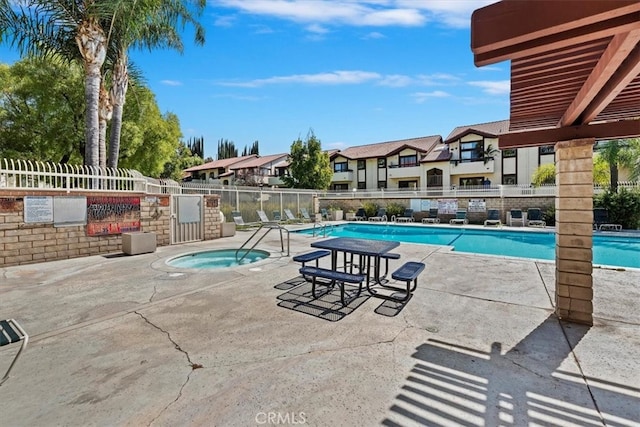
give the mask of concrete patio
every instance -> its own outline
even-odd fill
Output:
[[[249,235],[239,231],[235,237],[157,249],[155,253],[133,256],[98,256],[2,269],[0,319],[16,318],[32,338],[10,377],[0,388],[3,426],[88,425],[201,425],[234,426],[300,424],[313,426],[510,425],[580,425],[640,426],[640,270],[594,270],[594,327],[560,323],[554,315],[554,263],[454,253],[443,247],[403,244],[397,250],[403,257],[391,267],[408,260],[422,260],[428,266],[420,277],[417,292],[404,307],[364,295],[344,309],[338,302],[337,291],[313,301],[298,273],[299,265],[280,253],[280,242],[273,233],[258,248],[271,250],[271,258],[251,265],[219,270],[179,270],[164,264],[169,257],[193,251],[238,247]],[[313,237],[291,234],[291,256],[308,250]],[[12,344],[0,350],[0,376],[4,373],[18,347]]]

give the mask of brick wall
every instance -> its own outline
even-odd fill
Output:
[[[122,252],[122,242],[121,235],[96,236],[88,236],[84,225],[55,227],[53,223],[24,223],[24,196],[60,196],[60,192],[34,191],[30,192],[0,191],[0,267],[102,254]],[[155,232],[158,246],[170,245],[171,212],[169,195],[126,194],[126,196],[140,197],[140,229],[144,232]],[[205,227],[204,240],[220,238],[219,195],[205,196]],[[74,193],[73,196],[122,196],[122,194],[87,193],[83,194]]]

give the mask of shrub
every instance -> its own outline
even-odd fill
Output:
[[[594,207],[599,207],[607,209],[610,222],[613,223],[621,224],[624,229],[640,229],[640,190],[628,190],[625,188],[619,188],[618,192],[613,192],[609,190],[594,197]]]
[[[555,206],[551,206],[547,207],[543,210],[542,215],[543,213],[543,219],[545,222],[547,226],[554,226],[555,224]]]
[[[363,203],[363,207],[365,211],[365,215],[368,217],[375,216],[377,213],[378,209],[378,205],[372,202],[368,201]]]
[[[399,203],[393,202],[386,205],[386,214],[388,218],[390,218],[395,215],[396,216],[402,215],[404,213],[405,207]]]

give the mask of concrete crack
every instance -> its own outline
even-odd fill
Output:
[[[181,348],[179,344],[174,341],[169,332],[161,328],[153,323],[146,317],[138,311],[134,311],[137,315],[141,317],[146,323],[165,334],[169,340],[173,345],[175,349],[184,354],[186,358],[191,369],[188,374],[185,381],[181,386],[179,390],[178,394],[175,399],[164,407],[147,425],[150,426],[166,411],[181,398],[184,389],[190,380],[190,376],[194,370],[199,369],[204,367],[200,364],[194,363],[191,359],[189,354]]]
[[[149,299],[150,304],[152,301],[153,303],[153,299],[157,292],[157,285],[154,285],[154,289],[153,293]]]

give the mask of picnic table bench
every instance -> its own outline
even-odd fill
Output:
[[[334,270],[315,267],[310,267],[306,266],[301,268],[300,269],[300,273],[306,278],[307,276],[312,278],[312,294],[314,298],[317,298],[315,290],[317,282],[316,279],[319,278],[327,279],[331,281],[328,285],[331,289],[337,282],[340,287],[340,295],[342,304],[346,306],[348,304],[345,300],[345,289],[344,284],[347,283],[359,284],[357,295],[351,299],[357,298],[360,294],[362,289],[362,282],[365,280],[366,276],[362,274],[353,274]]]

